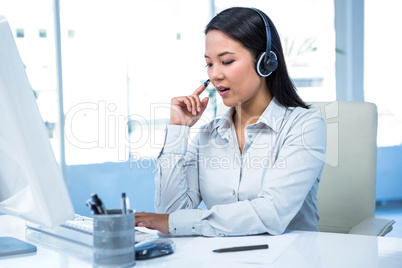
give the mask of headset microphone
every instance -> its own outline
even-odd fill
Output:
[[[258,74],[263,77],[268,77],[271,73],[277,69],[278,63],[277,57],[275,53],[271,50],[271,33],[268,20],[266,16],[259,10],[254,8],[250,8],[259,14],[263,21],[265,26],[267,39],[266,51],[261,53],[258,58],[256,62],[256,69]]]

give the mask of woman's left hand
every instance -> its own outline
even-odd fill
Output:
[[[169,214],[161,214],[142,212],[139,212],[135,213],[135,226],[144,227],[148,227],[146,228],[157,230],[163,233],[168,234],[169,234],[169,225],[168,221],[169,217]]]

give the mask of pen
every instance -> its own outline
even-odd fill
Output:
[[[101,214],[107,214],[107,211],[100,198],[95,194],[91,194],[93,201],[94,201],[100,215]]]
[[[226,252],[246,251],[249,250],[266,249],[269,247],[268,244],[263,244],[261,245],[243,246],[236,247],[224,248],[213,250],[213,252],[223,253]]]
[[[97,208],[96,204],[93,203],[91,199],[88,199],[86,203],[87,206],[91,208],[92,212],[92,214],[97,214],[95,215],[99,214],[98,208]]]
[[[124,193],[122,193],[122,198],[121,202],[122,208],[122,214],[127,214],[126,198],[126,194]]]

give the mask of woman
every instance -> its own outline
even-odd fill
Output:
[[[193,235],[216,236],[245,235],[265,233],[276,235],[288,230],[303,230],[318,231],[318,220],[316,196],[325,153],[325,126],[318,112],[310,109],[299,97],[288,75],[278,33],[269,18],[260,11],[248,8],[230,8],[217,15],[206,27],[205,58],[209,77],[226,106],[232,107],[222,118],[217,119],[202,127],[196,137],[189,143],[189,130],[204,112],[209,98],[199,99],[207,84],[201,85],[192,95],[173,98],[170,121],[166,131],[165,144],[158,158],[158,173],[156,177],[156,192],[155,205],[157,213],[136,213],[136,224],[175,235]],[[208,210],[197,209],[202,200]],[[260,53],[269,52],[259,58]],[[257,66],[260,59],[263,63]]]

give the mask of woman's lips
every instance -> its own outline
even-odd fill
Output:
[[[216,87],[217,90],[220,96],[224,96],[225,95],[229,92],[230,88],[220,87]]]

